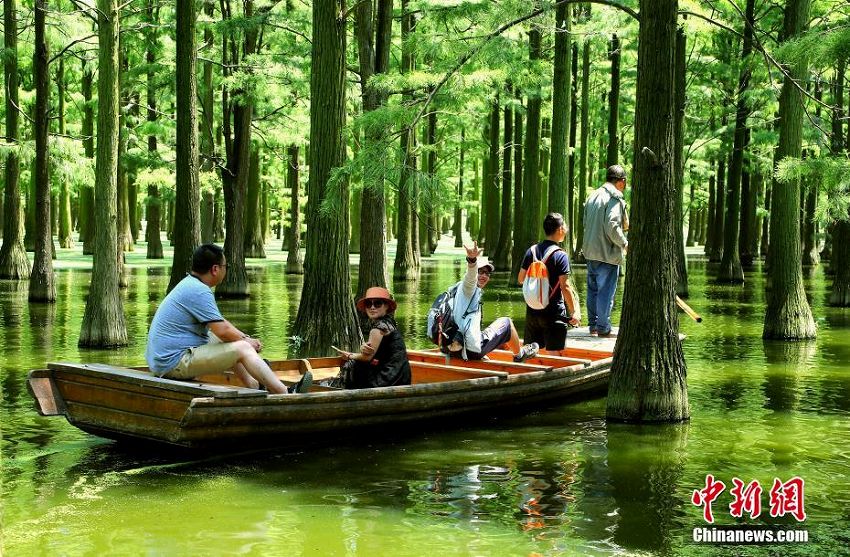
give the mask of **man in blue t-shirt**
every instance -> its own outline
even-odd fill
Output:
[[[259,355],[262,345],[259,340],[243,333],[221,315],[211,289],[224,279],[227,265],[222,248],[214,244],[204,244],[195,249],[192,258],[192,271],[174,287],[157,309],[149,330],[146,358],[151,372],[159,376],[175,379],[190,379],[200,375],[223,373],[232,369],[247,387],[258,388],[261,382],[270,393],[288,393],[287,388]],[[295,392],[306,390],[312,381],[307,372]]]
[[[555,249],[545,261],[551,293],[548,304],[544,309],[526,308],[526,319],[523,342],[527,345],[534,344],[544,347],[549,354],[558,355],[565,347],[568,326],[579,326],[581,319],[581,313],[578,294],[569,281],[570,263],[567,253],[557,245],[565,239],[567,232],[567,226],[561,214],[557,213],[550,213],[545,217],[543,225],[546,239],[528,249],[525,254],[517,280],[521,285],[525,280],[527,272],[533,260],[532,249],[538,261],[544,259],[548,250]]]

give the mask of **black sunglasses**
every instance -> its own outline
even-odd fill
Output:
[[[478,274],[483,274],[489,276],[491,276],[491,272],[489,269],[483,268],[478,270]]]
[[[380,308],[384,306],[386,300],[380,299],[365,299],[364,302],[364,308]]]

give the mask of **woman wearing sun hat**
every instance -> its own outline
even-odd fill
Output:
[[[368,318],[368,339],[361,348],[361,353],[339,351],[343,358],[350,361],[350,371],[347,375],[346,388],[361,388],[382,387],[398,385],[407,385],[411,383],[411,373],[405,343],[393,317],[397,305],[389,291],[385,288],[376,286],[368,288],[364,295],[356,304],[357,309]]]

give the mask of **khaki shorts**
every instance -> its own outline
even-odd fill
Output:
[[[174,369],[164,374],[163,377],[174,379],[190,379],[200,375],[222,373],[232,369],[240,358],[240,353],[233,342],[223,342],[210,331],[209,336],[210,340],[207,344],[187,349],[182,356],[180,361]]]

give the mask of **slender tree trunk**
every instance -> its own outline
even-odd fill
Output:
[[[29,286],[29,301],[34,302],[54,302],[56,298],[55,278],[52,264],[53,248],[51,229],[51,204],[48,133],[49,129],[48,99],[50,86],[48,63],[49,56],[45,28],[45,16],[48,8],[46,0],[36,0],[34,7],[35,39],[33,58],[33,75],[36,92],[34,117],[35,155],[36,215],[35,256]]]
[[[205,244],[214,242],[214,207],[215,203],[214,192],[209,190],[204,190],[201,195],[200,220],[201,242]]]
[[[815,215],[817,207],[818,189],[817,185],[812,179],[804,179],[803,198],[802,245],[801,263],[805,267],[813,267],[819,265],[820,261],[819,252],[817,248]]]
[[[845,214],[843,219],[838,221],[827,229],[827,242],[833,244],[825,257],[830,259],[829,269],[833,275],[833,282],[828,305],[836,307],[850,307],[850,214]],[[833,101],[831,151],[834,156],[839,156],[844,152],[843,123],[845,115],[843,102],[844,96],[844,77],[847,61],[843,58],[838,61],[833,84]],[[824,252],[828,251],[825,245]]]
[[[119,269],[115,255],[118,251],[117,234],[117,182],[119,107],[119,58],[117,44],[119,33],[119,11],[116,0],[97,0],[98,24],[98,133],[95,190],[95,248],[91,284],[83,318],[79,343],[80,347],[105,347],[127,345],[128,339],[122,301],[119,291]]]
[[[724,249],[723,241],[724,237],[725,195],[726,171],[726,156],[721,154],[718,163],[716,175],[715,202],[715,213],[713,217],[713,244],[711,253],[709,255],[709,262],[719,262],[722,260]],[[725,121],[723,125],[725,128]]]
[[[70,190],[67,178],[62,177],[61,182],[59,195],[58,236],[59,246],[64,249],[73,247],[72,228],[71,199]],[[66,135],[65,110],[65,83],[64,58],[59,58],[56,75],[58,103],[58,115],[59,135]]]
[[[10,149],[5,157],[4,198],[3,242],[0,248],[0,279],[24,280],[30,278],[30,264],[24,248],[23,239],[20,232],[21,210],[20,198],[21,194],[19,182],[20,164],[17,149]],[[17,23],[18,11],[16,6],[17,0],[3,0],[4,20],[4,46],[5,50],[4,63],[5,135],[6,143],[17,144],[19,140],[19,78],[17,61],[18,57],[17,42],[18,28]]]
[[[459,167],[457,193],[457,200],[455,205],[454,218],[454,228],[453,232],[454,238],[454,247],[459,248],[463,246],[463,228],[462,224],[463,216],[463,211],[462,206],[464,199],[464,165],[465,143],[465,128],[461,128],[461,136],[459,154]]]
[[[201,158],[200,169],[206,173],[214,170],[215,154],[214,126],[215,118],[215,106],[214,101],[215,91],[213,87],[213,60],[206,59],[202,63],[203,72],[202,77],[201,105],[202,119],[200,134],[200,154]],[[214,47],[215,37],[211,23],[207,23],[204,27],[204,48],[206,52],[211,52]],[[203,10],[208,21],[213,21],[214,9],[214,0],[203,0]],[[154,0],[148,0],[151,4]]]
[[[510,105],[506,104],[504,109],[503,126],[502,177],[500,231],[499,240],[493,263],[496,270],[510,271],[512,214],[512,152],[513,130],[513,113]],[[510,96],[511,88],[509,83],[506,88]]]
[[[343,166],[345,155],[344,133],[346,97],[346,20],[340,17],[346,12],[345,0],[313,3],[312,71],[311,78],[310,144],[307,222],[309,234],[305,264],[304,286],[293,331],[302,341],[299,352],[312,355],[329,354],[333,345],[351,349],[360,345],[361,337],[350,288],[348,242],[348,230],[344,225],[348,207],[348,185],[345,179],[331,180],[332,169]],[[322,202],[332,195],[339,200],[340,208],[330,214],[320,210]]]
[[[521,104],[521,94],[518,94],[519,105],[514,112],[513,141],[513,162],[514,166],[513,177],[514,182],[513,187],[514,196],[513,218],[511,264],[511,270],[519,269],[526,248],[522,245],[523,203],[523,117],[523,112]],[[515,277],[509,275],[508,282],[509,287],[516,285]]]
[[[709,256],[712,251],[714,244],[714,216],[716,213],[716,188],[715,186],[716,176],[713,172],[709,177],[709,197],[707,210],[706,237],[704,244],[704,253]],[[709,159],[709,168],[715,168],[714,160]]]
[[[489,155],[487,161],[487,173],[485,185],[483,190],[486,207],[485,230],[485,247],[490,258],[494,258],[499,241],[500,231],[500,203],[499,186],[501,173],[499,156],[500,146],[500,107],[498,94],[492,99],[488,130]]]
[[[397,246],[394,264],[394,281],[418,280],[419,272],[417,221],[415,217],[416,205],[416,189],[412,179],[415,175],[416,161],[414,154],[415,138],[415,131],[411,129],[401,132],[400,144],[402,157],[397,198]],[[413,24],[413,16],[408,9],[408,0],[402,0],[401,36],[402,42],[401,73],[409,73],[413,68],[413,59],[409,39]],[[412,100],[411,94],[406,94],[403,99],[408,102]]]
[[[686,41],[684,29],[680,27],[676,33],[674,74],[675,78],[674,91],[674,189],[675,213],[677,232],[674,237],[674,249],[676,276],[676,295],[686,299],[689,295],[688,285],[687,262],[685,254],[683,234],[684,218],[683,202],[684,182],[684,126],[686,103]]]
[[[429,217],[426,237],[427,241],[423,244],[427,247],[427,255],[432,255],[436,249],[440,238],[439,207],[438,200],[439,196],[438,191],[439,186],[437,175],[437,109],[433,108],[428,115],[427,136],[429,149],[427,152],[427,173],[429,186],[428,191],[428,209],[427,213]]]
[[[262,232],[262,211],[261,160],[259,147],[256,143],[251,146],[250,161],[250,168],[248,182],[245,215],[246,222],[244,247],[245,257],[258,258],[265,258],[264,239]]]
[[[757,203],[758,189],[760,177],[756,168],[751,171],[746,169],[742,172],[741,205],[741,228],[739,236],[739,251],[742,268],[752,268],[753,262],[757,248],[755,244],[756,240],[755,235],[757,215]],[[745,144],[745,150],[749,148],[750,138],[750,129],[747,128]]]
[[[567,253],[573,253],[574,249],[575,211],[575,184],[576,148],[578,116],[578,43],[572,43],[572,65],[571,98],[569,144],[569,155],[567,189],[567,214],[565,218],[568,225],[567,246]]]
[[[304,274],[303,259],[301,252],[300,232],[301,226],[299,191],[299,146],[292,144],[287,147],[288,160],[287,165],[287,184],[290,191],[290,224],[287,237],[287,251],[286,274]]]
[[[682,233],[676,218],[674,135],[674,95],[677,0],[641,0],[635,116],[635,165],[632,201],[632,229],[621,324],[616,344],[607,401],[607,417],[612,420],[636,422],[675,422],[689,419],[685,361],[678,330],[678,315],[674,299],[676,283],[674,236]]]
[[[578,199],[576,215],[576,227],[577,231],[575,249],[572,255],[572,261],[578,263],[584,263],[584,256],[582,251],[584,230],[583,219],[583,209],[587,195],[590,141],[589,102],[590,52],[590,39],[585,39],[582,49],[582,73],[581,96],[581,120]]]
[[[515,239],[518,252],[524,253],[526,248],[538,240],[537,235],[542,223],[538,220],[542,205],[540,181],[538,173],[540,152],[541,98],[539,89],[530,92],[527,103],[527,123],[525,140],[524,144],[521,225],[519,230],[520,234]],[[529,57],[532,64],[541,58],[541,37],[539,29],[535,27],[529,31]],[[513,258],[511,277],[517,277],[522,261],[522,255]]]
[[[552,124],[551,135],[551,154],[549,170],[548,199],[547,212],[555,212],[568,216],[567,189],[568,173],[568,153],[569,127],[571,116],[570,94],[572,89],[571,53],[570,40],[571,20],[570,13],[571,7],[567,4],[558,4],[555,16],[556,21],[553,72]]]
[[[698,210],[695,203],[695,181],[691,178],[689,181],[688,213],[688,229],[686,241],[686,246],[690,247],[695,245],[698,237]]]
[[[768,276],[771,286],[767,292],[767,304],[763,334],[763,338],[789,340],[816,338],[816,328],[803,285],[800,242],[799,198],[800,183],[792,179],[787,183],[774,183],[771,214],[769,267]],[[792,81],[802,79],[808,72],[807,60],[788,67],[789,74],[784,80],[779,103],[781,124],[777,158],[779,163],[786,158],[800,158],[802,149],[802,127],[803,105],[801,94]],[[807,28],[810,0],[788,0],[785,11],[783,38],[791,41]]]
[[[146,87],[147,121],[152,124],[157,123],[156,96],[157,88],[155,66],[156,56],[158,12],[154,7],[154,0],[148,0],[147,7],[147,14],[149,26],[146,37],[146,60],[147,64]],[[161,224],[161,200],[159,194],[159,187],[155,184],[149,184],[147,188],[146,211],[146,230],[145,239],[147,243],[147,251],[146,258],[151,259],[163,259],[164,255],[160,236]],[[148,150],[152,158],[158,157],[157,134],[151,133],[148,137]]]
[[[245,96],[241,89],[224,90],[223,97],[225,133],[225,144],[227,156],[226,168],[221,171],[224,190],[226,235],[224,249],[228,265],[228,270],[224,280],[216,289],[216,297],[235,298],[247,297],[249,293],[248,280],[245,268],[244,240],[245,206],[250,168],[251,130],[254,106],[249,94]],[[243,30],[241,49],[234,37],[225,38],[227,48],[223,49],[226,60],[224,65],[231,68],[240,67],[257,51],[258,30],[256,22]],[[254,0],[243,0],[243,16],[249,20],[254,20]],[[225,19],[233,19],[228,3]],[[251,73],[250,67],[244,67],[243,71]],[[227,70],[226,75],[231,75],[232,70]]]
[[[195,24],[196,20],[195,0],[182,0],[177,3],[176,18],[176,40],[177,50],[176,73],[177,120],[175,220],[175,228],[173,236],[174,252],[168,291],[177,285],[191,268],[192,251],[200,244],[200,191],[198,171],[197,85]],[[238,274],[240,260],[234,262],[229,257],[226,278]]]
[[[752,51],[752,24],[745,23],[741,58],[744,62],[740,73],[737,91],[737,104],[732,156],[729,168],[726,200],[723,245],[723,254],[717,276],[719,281],[730,283],[744,283],[744,276],[739,254],[740,250],[739,240],[741,205],[741,181],[747,130],[747,122],[750,112],[747,94],[751,72],[748,61]],[[752,23],[754,15],[754,0],[747,0],[746,12],[745,16],[747,21]]]
[[[90,66],[83,61],[82,66],[82,79],[81,86],[84,100],[82,125],[83,145],[86,158],[95,159],[94,132],[94,112],[92,99],[93,95],[93,73]],[[81,228],[80,232],[84,255],[92,255],[94,251],[95,228],[94,221],[94,204],[95,192],[93,186],[83,185],[80,190],[81,208],[81,222],[87,223]]]
[[[618,119],[620,84],[620,59],[621,55],[619,38],[614,33],[609,48],[609,59],[611,62],[611,88],[608,96],[609,104],[608,127],[608,141],[606,166],[617,164],[619,157],[619,128]]]

